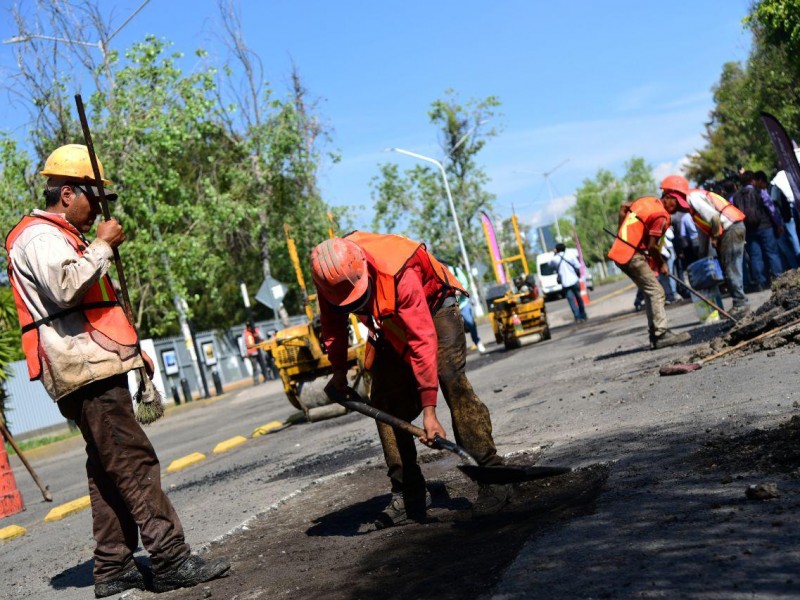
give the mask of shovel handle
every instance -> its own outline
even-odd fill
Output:
[[[330,399],[352,410],[406,432],[416,437],[423,437],[427,434],[423,429],[367,404],[367,402],[351,400],[328,384],[324,390]],[[437,435],[432,442],[432,446],[437,449],[447,450],[456,454],[469,464],[476,465],[476,461],[464,448],[453,442]],[[359,397],[356,392],[352,391],[352,395]]]
[[[17,445],[13,437],[4,424],[0,419],[0,442],[3,437],[7,440],[14,450],[40,490],[45,501],[52,502],[53,498],[48,488],[38,476]]]
[[[735,323],[739,321],[729,313],[702,294],[693,288],[688,284],[670,273],[667,273],[667,276],[687,289],[692,293],[698,297],[706,304],[718,311],[721,314]],[[624,240],[607,228],[602,229],[608,234],[632,248],[633,250],[646,257],[649,257],[649,253],[645,250],[643,250]]]

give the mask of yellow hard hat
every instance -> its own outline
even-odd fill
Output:
[[[86,181],[95,181],[87,147],[79,144],[68,144],[58,148],[49,155],[40,174],[47,177],[62,177],[73,180]],[[104,178],[104,171],[101,161],[97,159],[101,179],[104,185],[108,185],[113,182]]]

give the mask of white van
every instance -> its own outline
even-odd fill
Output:
[[[539,286],[542,294],[548,299],[564,296],[561,285],[557,280],[557,270],[549,265],[550,261],[556,256],[553,252],[546,252],[538,255],[536,260],[537,264],[537,272],[539,279]],[[576,248],[567,248],[565,251],[566,258],[576,261],[580,260]],[[588,289],[593,291],[593,279],[590,271],[585,269],[586,284]]]

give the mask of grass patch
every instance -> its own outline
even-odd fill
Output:
[[[76,429],[75,431],[68,431],[60,434],[44,436],[22,441],[16,441],[17,445],[22,452],[43,446],[80,435],[80,431]],[[11,446],[6,442],[5,446],[6,450],[9,455],[16,454]]]

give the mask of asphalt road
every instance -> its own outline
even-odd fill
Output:
[[[615,465],[595,516],[578,520],[531,541],[506,568],[493,593],[498,598],[522,598],[546,582],[548,598],[609,597],[682,597],[735,598],[753,578],[715,560],[711,536],[689,518],[680,521],[695,551],[683,552],[680,540],[656,534],[666,511],[676,512],[663,487],[685,486],[685,476],[676,474],[675,457],[712,429],[770,426],[794,413],[797,354],[791,348],[724,362],[680,378],[658,378],[657,366],[687,350],[683,348],[648,352],[644,314],[631,312],[634,294],[627,280],[594,291],[587,325],[573,326],[565,300],[547,303],[554,339],[507,353],[495,344],[485,324],[480,333],[490,352],[483,356],[471,352],[467,367],[474,387],[491,411],[499,450],[505,454],[547,447],[545,461],[580,466],[604,461]],[[224,454],[211,454],[216,443],[237,435],[248,437],[255,428],[293,413],[277,382],[239,389],[221,398],[180,407],[147,429],[165,468],[173,460],[193,452],[206,453],[207,459],[182,471],[165,475],[162,482],[183,520],[189,543],[198,548],[237,532],[255,517],[289,504],[333,474],[381,463],[381,450],[372,422],[358,415],[298,426],[254,439]],[[91,598],[91,517],[87,510],[50,524],[42,521],[52,505],[46,503],[15,458],[13,467],[28,511],[0,521],[0,528],[13,524],[27,527],[27,534],[4,544],[0,552],[0,578],[5,598]],[[34,466],[53,492],[57,504],[86,495],[82,443],[76,438],[31,455]],[[800,593],[798,586],[784,582],[797,570],[797,522],[771,533],[780,544],[794,544],[788,552],[773,551],[758,532],[776,578],[784,577],[780,587],[759,586],[746,597],[782,597]],[[674,328],[699,331],[692,305],[680,305],[667,311]],[[640,563],[621,550],[623,544],[640,557],[644,550],[687,561],[667,572],[667,562]],[[681,587],[680,581],[697,561],[706,561],[704,585]],[[677,513],[685,515],[698,496],[687,492]],[[790,486],[785,501],[798,503],[798,490]],[[441,409],[443,423],[450,423],[446,408]],[[711,494],[720,499],[731,487]],[[750,298],[764,301],[765,293]]]

